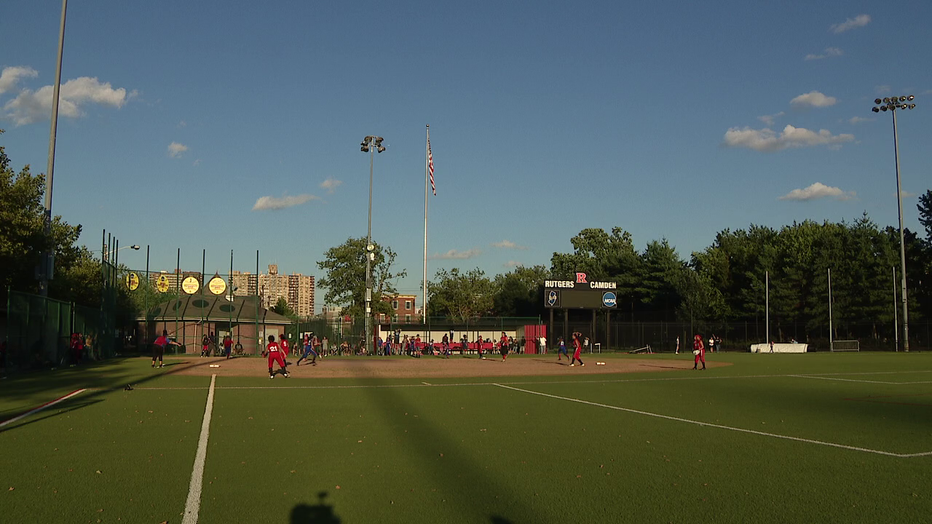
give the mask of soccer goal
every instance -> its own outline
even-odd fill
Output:
[[[832,342],[831,352],[850,352],[852,351],[857,352],[859,351],[859,340],[836,340]]]

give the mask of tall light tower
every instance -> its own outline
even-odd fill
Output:
[[[371,349],[372,339],[371,310],[372,288],[372,277],[371,266],[374,256],[374,246],[371,239],[372,205],[373,169],[374,161],[374,154],[384,152],[386,148],[382,144],[383,138],[378,136],[370,136],[365,137],[361,144],[361,152],[370,152],[370,176],[369,191],[368,214],[368,224],[366,250],[366,284],[365,307],[365,324],[366,352]]]
[[[902,286],[901,301],[902,299],[904,343],[903,348],[905,353],[909,351],[907,289],[905,244],[903,218],[902,197],[899,163],[896,114],[898,110],[914,109],[916,105],[913,101],[915,97],[911,95],[907,96],[878,98],[874,100],[875,105],[871,110],[876,113],[889,111],[892,115],[895,156],[895,165],[897,188],[898,217],[899,221]]]

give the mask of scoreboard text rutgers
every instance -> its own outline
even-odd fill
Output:
[[[576,273],[576,281],[546,280],[544,286],[544,304],[546,308],[575,309],[616,309],[617,299],[615,292],[616,282],[588,282],[586,273]]]

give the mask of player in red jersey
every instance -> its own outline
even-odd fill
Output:
[[[286,378],[290,376],[286,368],[285,355],[281,347],[275,341],[275,336],[270,334],[268,338],[269,342],[266,349],[263,353],[263,356],[268,355],[268,366],[270,379],[274,379],[275,374],[273,372],[273,362],[277,362],[280,368],[280,371]]]
[[[573,341],[574,353],[573,357],[571,361],[571,367],[575,366],[575,362],[578,361],[580,366],[584,366],[584,364],[580,357],[581,353],[582,343],[580,339],[581,337],[581,333],[575,332],[573,334]]]
[[[509,343],[508,338],[504,332],[502,332],[499,343],[499,349],[502,356],[502,362],[506,361],[509,349]]]
[[[694,338],[694,350],[693,352],[695,356],[694,361],[694,370],[697,369],[698,364],[701,360],[702,364],[702,370],[706,369],[706,364],[704,355],[705,353],[705,348],[702,339],[701,335],[696,334]]]

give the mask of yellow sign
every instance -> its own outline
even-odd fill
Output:
[[[164,293],[168,291],[170,286],[169,281],[167,275],[162,275],[158,278],[157,285],[157,289],[159,292]]]
[[[139,278],[137,274],[133,272],[126,275],[126,284],[129,290],[133,291],[137,289],[139,285]]]
[[[182,289],[185,293],[189,294],[193,294],[199,290],[200,284],[197,278],[193,276],[190,276],[185,278],[182,282]]]
[[[219,295],[223,294],[226,289],[226,283],[220,276],[215,276],[209,281],[208,286],[208,290],[215,295]]]

